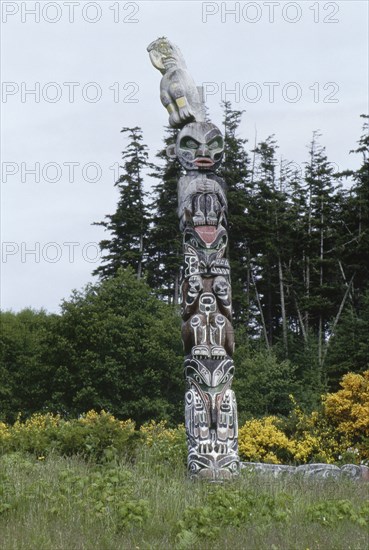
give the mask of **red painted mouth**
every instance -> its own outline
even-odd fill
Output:
[[[204,157],[198,157],[194,162],[195,165],[199,167],[209,167],[214,165],[214,163],[210,158]]]
[[[216,236],[217,232],[217,228],[214,226],[198,226],[194,228],[196,229],[195,230],[205,242],[205,243],[210,244],[213,242]]]

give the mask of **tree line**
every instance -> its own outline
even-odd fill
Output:
[[[338,172],[328,159],[318,131],[313,133],[306,162],[301,168],[279,156],[276,138],[272,135],[248,149],[247,141],[238,135],[242,113],[224,102],[225,159],[219,172],[228,185],[229,225],[229,254],[231,266],[234,319],[236,330],[235,384],[241,416],[287,412],[290,405],[287,393],[294,393],[307,408],[315,407],[323,391],[337,389],[339,378],[348,371],[361,372],[368,368],[369,356],[369,154],[368,117],[363,115],[363,134],[351,153],[359,156],[358,169]],[[95,271],[99,281],[63,301],[60,316],[26,310],[18,314],[2,312],[2,351],[0,373],[0,413],[7,420],[19,410],[28,415],[36,410],[57,410],[66,415],[79,413],[92,408],[105,408],[120,417],[131,417],[141,421],[152,418],[182,419],[183,384],[181,371],[182,355],[178,306],[182,246],[177,217],[177,182],[181,174],[180,164],[165,155],[166,148],[176,140],[176,131],[168,128],[155,164],[151,163],[141,128],[122,128],[129,143],[122,154],[121,175],[116,183],[119,193],[116,211],[97,223],[106,229],[107,237],[101,241],[102,261]],[[143,190],[147,175],[156,179],[150,195]]]
[[[328,159],[319,132],[313,132],[306,163],[301,168],[277,155],[278,145],[273,135],[258,143],[251,151],[247,151],[247,141],[237,135],[243,111],[233,110],[229,102],[224,102],[225,159],[220,172],[228,187],[229,219],[229,253],[231,264],[233,304],[235,324],[243,328],[247,338],[263,340],[266,349],[277,348],[280,356],[299,363],[305,360],[313,369],[318,387],[337,381],[347,369],[345,354],[340,358],[337,349],[338,335],[350,333],[354,338],[349,348],[355,357],[353,368],[364,367],[368,360],[359,356],[355,338],[368,298],[369,249],[369,156],[368,117],[364,115],[363,134],[352,153],[360,156],[359,169],[339,171]],[[178,303],[179,270],[181,263],[181,240],[176,213],[177,185],[182,170],[176,161],[165,156],[166,147],[175,141],[176,131],[168,128],[162,150],[156,155],[160,164],[154,166],[150,163],[140,128],[124,128],[130,142],[123,154],[122,175],[117,183],[121,195],[116,212],[100,223],[110,234],[110,238],[100,243],[104,261],[94,272],[103,279],[115,273],[118,266],[132,266],[140,278],[143,274],[159,297],[169,303]],[[150,172],[159,181],[148,198],[143,190],[144,174]]]

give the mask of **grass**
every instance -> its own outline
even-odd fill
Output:
[[[85,461],[77,457],[65,458],[53,454],[45,458],[16,453],[0,456],[0,549],[5,550],[122,550],[186,549],[203,550],[218,548],[240,550],[367,550],[369,539],[369,517],[368,484],[346,480],[306,480],[296,477],[274,479],[265,475],[243,472],[239,479],[222,484],[190,482],[180,462],[162,463],[149,449],[134,461],[112,461],[101,464]]]

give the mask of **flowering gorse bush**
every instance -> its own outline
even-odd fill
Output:
[[[42,456],[47,455],[51,452],[57,452],[63,455],[69,455],[78,454],[87,458],[91,457],[99,460],[105,456],[117,452],[131,452],[135,440],[139,439],[139,435],[135,428],[134,422],[130,420],[124,421],[117,420],[111,414],[104,411],[98,412],[90,411],[76,420],[63,420],[60,416],[49,413],[44,414],[36,413],[23,422],[19,416],[17,420],[11,427],[4,424],[0,427],[0,448],[1,452],[14,451],[20,451],[33,453]]]
[[[324,409],[326,417],[338,433],[345,447],[358,450],[353,454],[358,454],[364,459],[369,459],[369,370],[359,374],[349,373],[344,375],[340,384],[342,389],[335,393],[330,393],[323,397]]]
[[[19,414],[16,421],[12,426],[8,427],[6,438],[3,438],[0,432],[0,446],[4,446],[10,450],[25,451],[40,454],[44,454],[48,448],[53,446],[57,439],[60,432],[61,423],[61,419],[59,415],[54,415],[51,413],[40,414],[42,413],[36,413],[23,422]]]
[[[331,439],[331,447],[325,448],[325,437],[319,435],[319,428],[315,427],[310,433],[307,429],[297,431],[291,436],[288,435],[288,423],[284,420],[278,418],[274,416],[269,416],[261,419],[256,419],[246,422],[239,432],[239,449],[240,455],[243,460],[250,461],[264,462],[276,464],[289,463],[295,463],[302,464],[313,461],[330,463],[335,461],[334,451],[336,447],[335,441]]]
[[[242,458],[248,461],[267,462],[276,464],[290,461],[293,456],[293,444],[282,430],[277,417],[273,416],[268,416],[261,419],[254,419],[246,422],[243,427],[239,430],[239,451]]]
[[[350,373],[344,376],[341,385],[343,390],[322,396],[322,408],[320,412],[314,411],[309,414],[303,412],[292,396],[290,396],[293,407],[287,419],[280,419],[274,416],[268,416],[261,419],[254,419],[246,422],[239,432],[239,447],[241,458],[248,461],[258,461],[274,463],[291,462],[301,464],[312,462],[323,462],[327,463],[342,462],[367,463],[369,456],[369,370],[361,374]]]
[[[239,430],[239,450],[241,459],[247,461],[302,464],[312,462],[344,462],[367,463],[369,458],[369,370],[361,375],[350,373],[343,377],[341,390],[322,397],[322,409],[309,414],[304,413],[291,395],[292,409],[287,419],[271,416],[247,421]],[[165,421],[151,421],[136,429],[133,420],[118,420],[110,413],[91,410],[77,419],[65,420],[58,415],[37,413],[23,422],[20,416],[12,426],[0,422],[0,453],[16,451],[35,453],[41,460],[52,451],[62,455],[77,455],[99,461],[108,461],[123,455],[131,459],[140,455],[146,448],[154,464],[167,463],[172,467],[185,465],[187,455],[185,427],[170,428]]]
[[[307,415],[300,407],[292,396],[290,397],[293,407],[286,422],[286,431],[291,434],[294,449],[293,454],[295,463],[321,462],[328,463],[334,463],[340,451],[335,432],[332,427],[326,420],[323,413],[315,411]]]
[[[34,453],[41,461],[52,452],[68,456],[77,455],[99,461],[107,461],[123,455],[131,459],[137,453],[138,447],[149,450],[153,458],[159,462],[181,463],[185,463],[187,453],[186,446],[185,430],[183,425],[170,429],[165,421],[158,422],[152,421],[136,429],[135,424],[132,420],[118,420],[111,414],[105,411],[97,412],[92,410],[82,415],[77,419],[65,420],[59,416],[50,413],[42,414],[38,413],[23,421],[19,416],[17,420],[12,426],[0,422],[0,453],[17,451]]]
[[[4,422],[0,422],[0,442],[3,441],[4,441],[10,437],[10,427],[6,424]]]

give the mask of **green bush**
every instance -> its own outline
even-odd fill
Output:
[[[116,455],[132,456],[140,439],[142,439],[141,433],[135,430],[135,425],[131,420],[125,421],[119,421],[110,414],[103,411],[99,413],[91,411],[77,419],[67,421],[62,419],[58,415],[46,414],[35,414],[23,422],[19,417],[13,426],[7,426],[3,422],[0,426],[0,449],[3,453],[11,451],[16,451],[32,453],[40,457],[44,457],[53,452],[68,456],[77,455],[97,461],[111,459]]]

